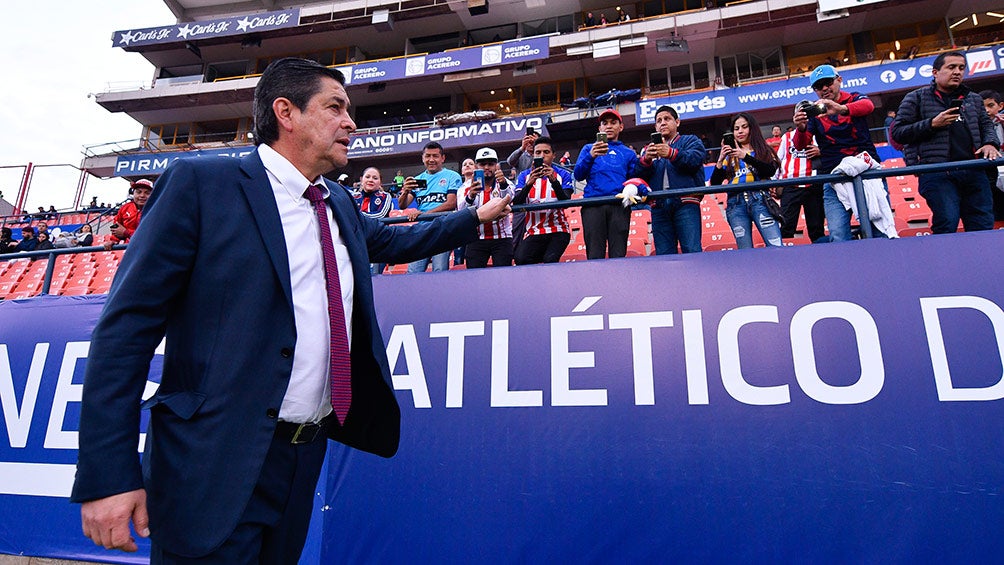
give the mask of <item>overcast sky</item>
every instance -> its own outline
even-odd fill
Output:
[[[87,94],[152,81],[154,67],[140,55],[112,47],[111,35],[114,31],[174,24],[176,20],[161,0],[103,0],[99,2],[85,2],[77,0],[42,0],[33,2],[5,3],[0,25],[0,55],[5,89],[0,111],[0,169],[0,191],[8,202],[15,202],[25,163],[44,165],[65,163],[80,166],[83,146],[138,139],[143,128],[126,114],[112,114],[96,104]],[[52,204],[61,209],[71,206],[80,172],[70,167],[41,167],[36,170],[27,203],[29,209]],[[85,197],[98,196],[99,201],[116,202],[126,198],[127,183],[123,179],[102,180],[92,177],[88,181]]]

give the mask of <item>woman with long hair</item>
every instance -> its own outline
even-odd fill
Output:
[[[359,181],[359,192],[354,195],[357,204],[362,214],[374,218],[382,218],[388,215],[392,207],[391,195],[384,191],[382,185],[382,177],[380,171],[374,167],[368,167],[364,171]],[[370,263],[371,275],[382,274],[387,264],[381,263]]]
[[[734,146],[723,139],[720,156],[710,180],[710,185],[718,185],[726,181],[730,184],[742,184],[772,178],[780,165],[777,156],[769,147],[754,117],[744,111],[731,117]],[[766,245],[770,247],[780,247],[782,243],[780,225],[768,207],[767,200],[772,197],[767,190],[753,190],[731,194],[727,201],[726,215],[739,249],[753,248],[752,227],[755,223]]]

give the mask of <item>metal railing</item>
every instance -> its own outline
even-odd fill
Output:
[[[648,199],[662,199],[693,194],[700,194],[704,195],[722,193],[735,194],[744,192],[813,184],[853,182],[858,215],[867,219],[869,215],[864,193],[863,180],[909,175],[919,175],[927,173],[993,168],[1004,165],[1004,157],[994,161],[983,159],[870,170],[854,177],[838,174],[825,174],[785,179],[756,181],[751,183],[714,185],[653,191],[649,194]],[[574,199],[555,202],[515,205],[511,206],[514,212],[549,209],[561,209],[573,207],[588,207],[599,206],[623,202],[616,196]],[[873,233],[870,221],[860,221],[862,238],[873,238]],[[414,221],[427,221],[452,212],[422,213]],[[382,221],[389,224],[408,223],[409,219],[403,216],[383,218]]]
[[[782,187],[842,182],[853,182],[859,217],[868,218],[868,208],[864,195],[863,180],[884,178],[892,176],[917,175],[939,172],[984,169],[1004,166],[1004,157],[995,161],[976,159],[966,161],[869,170],[857,176],[830,174],[775,180],[769,180],[735,185],[731,184],[684,188],[654,191],[649,194],[648,199],[662,199],[699,193],[703,195],[721,193],[731,194]],[[83,248],[56,249],[0,255],[0,260],[8,260],[48,258],[42,286],[39,295],[48,295],[58,255],[77,254],[109,251],[101,245]],[[623,202],[618,196],[573,199],[553,202],[517,205],[512,206],[513,212],[576,207],[593,207]],[[873,238],[871,221],[860,221],[861,234],[863,238]],[[414,221],[429,221],[453,212],[422,213]],[[404,216],[381,218],[384,223],[391,224],[410,223],[409,219]],[[128,244],[114,245],[110,250],[125,250]]]

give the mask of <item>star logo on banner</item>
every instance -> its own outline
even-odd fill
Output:
[[[180,38],[187,39],[194,30],[192,27],[187,24],[185,26],[178,28],[178,33]]]
[[[120,44],[129,45],[133,41],[135,36],[132,31],[127,31],[129,32],[122,33],[120,39]]]
[[[246,31],[251,24],[249,16],[245,16],[243,19],[237,20],[238,27],[238,31]]]

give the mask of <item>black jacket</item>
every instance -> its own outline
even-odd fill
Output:
[[[961,115],[971,135],[974,149],[987,145],[999,147],[992,121],[986,112],[981,97],[963,85],[953,93],[944,97],[936,95],[936,86],[932,84],[915,90],[907,94],[900,105],[892,129],[892,138],[904,146],[904,157],[908,165],[932,163],[941,163],[949,161],[950,147],[950,136],[948,127],[934,128],[930,125],[933,118],[947,109],[949,99],[964,98]]]

